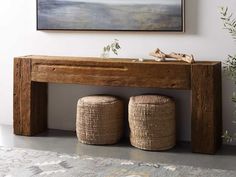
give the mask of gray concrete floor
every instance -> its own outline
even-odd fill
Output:
[[[198,167],[223,169],[236,170],[236,146],[228,146],[224,145],[221,149],[216,155],[209,155],[195,154],[191,153],[191,148],[189,143],[179,143],[176,147],[169,151],[163,152],[153,152],[140,150],[133,147],[129,144],[128,140],[124,140],[118,144],[110,146],[100,146],[86,145],[79,143],[76,137],[75,132],[64,131],[58,130],[50,130],[37,136],[31,137],[17,136],[13,134],[13,130],[11,126],[0,125],[0,146],[13,147],[34,149],[39,150],[44,150],[64,153],[94,156],[115,158],[135,160],[147,162],[172,164],[179,165],[188,165]]]

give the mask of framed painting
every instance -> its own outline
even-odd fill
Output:
[[[83,30],[118,31],[163,31],[184,32],[184,0],[37,0],[37,30]]]

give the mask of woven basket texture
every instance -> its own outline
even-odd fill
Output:
[[[128,117],[130,129],[130,140],[132,145],[138,148],[145,150],[166,150],[171,148],[175,146],[176,140],[176,131],[175,108],[175,102],[170,98],[165,96],[155,95],[141,95],[139,96],[135,96],[130,98],[129,105],[129,115]]]
[[[119,99],[115,97],[111,96],[87,96],[79,99],[77,106],[77,111],[76,128],[77,136],[80,142],[87,144],[95,144],[99,145],[108,144],[114,144],[118,142],[123,134],[124,120],[124,107],[123,102]]]

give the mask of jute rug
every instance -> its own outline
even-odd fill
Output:
[[[51,177],[191,177],[189,176],[198,177],[236,177],[236,171],[221,170],[215,169],[206,169],[198,168],[187,166],[179,166],[163,164],[154,164],[141,162],[107,158],[96,158],[87,156],[83,156],[63,154],[53,152],[32,150],[26,149],[12,148],[0,147],[0,177],[32,177],[30,176]]]

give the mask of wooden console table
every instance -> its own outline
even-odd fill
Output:
[[[64,57],[42,56],[27,56],[15,58],[14,63],[14,133],[18,135],[32,136],[47,129],[47,83],[68,83],[107,86],[122,86],[133,87],[162,88],[175,89],[192,90],[191,103],[192,106],[191,129],[192,152],[214,154],[221,144],[222,122],[221,100],[222,96],[221,89],[221,62],[198,62],[191,64],[180,62],[159,62],[149,61],[141,62],[137,61],[135,62],[131,59],[109,59],[78,57]]]

